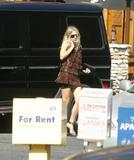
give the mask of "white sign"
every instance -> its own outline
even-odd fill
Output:
[[[24,98],[18,99],[20,98],[15,98],[13,101],[13,131],[12,129],[13,135],[12,140],[13,144],[62,144],[64,140],[65,142],[66,132],[66,127],[65,129],[66,123],[66,106],[63,106],[62,99],[60,98],[53,99],[51,98]]]
[[[110,89],[104,89],[88,88],[84,88],[81,92],[80,96],[79,107],[78,126],[78,138],[82,139],[95,140],[103,140],[107,138],[107,122],[108,118],[110,115],[110,111],[112,94],[112,90]]]

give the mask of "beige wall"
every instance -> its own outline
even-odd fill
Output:
[[[110,10],[104,9],[103,12],[105,23],[107,31],[108,39],[110,43],[111,40],[112,26],[115,26],[116,32],[116,43],[120,44],[124,43],[124,38],[125,34],[124,29],[125,31],[125,11],[123,10]],[[132,53],[134,50],[134,11],[131,11],[130,16],[130,21],[129,19],[130,25],[129,41],[128,45],[129,43],[132,47],[131,48]]]
[[[104,9],[103,12],[105,22],[107,33],[109,44],[111,41],[111,35],[112,25],[114,25],[116,30],[116,43],[119,44],[123,44],[124,42],[124,37],[125,33],[124,29],[125,25],[125,11],[123,10],[110,10]],[[130,18],[129,20],[130,24],[129,43],[127,43],[131,45],[131,46],[129,50],[128,68],[128,73],[134,73],[134,11],[131,11],[130,14]]]

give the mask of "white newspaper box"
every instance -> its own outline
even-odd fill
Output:
[[[13,114],[12,143],[15,144],[64,144],[66,140],[66,106],[63,106],[63,103],[61,98],[15,98],[13,101]]]
[[[89,141],[105,140],[107,137],[107,131],[108,123],[107,125],[108,119],[109,118],[110,118],[112,94],[112,89],[107,89],[89,88],[83,88],[80,94],[79,106],[78,125],[78,138],[80,139],[91,140]]]

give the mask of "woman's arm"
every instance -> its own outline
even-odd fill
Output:
[[[70,40],[71,41],[64,40],[61,47],[60,54],[60,60],[63,60],[64,59],[70,54],[74,47],[74,43]]]

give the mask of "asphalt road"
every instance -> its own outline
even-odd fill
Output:
[[[13,145],[12,142],[12,134],[0,134],[0,160],[28,160],[29,148],[28,146]],[[64,146],[51,146],[51,160],[62,160],[66,157],[72,154],[79,153],[84,151],[83,144],[83,140],[78,139],[75,137],[67,137],[67,144]]]

